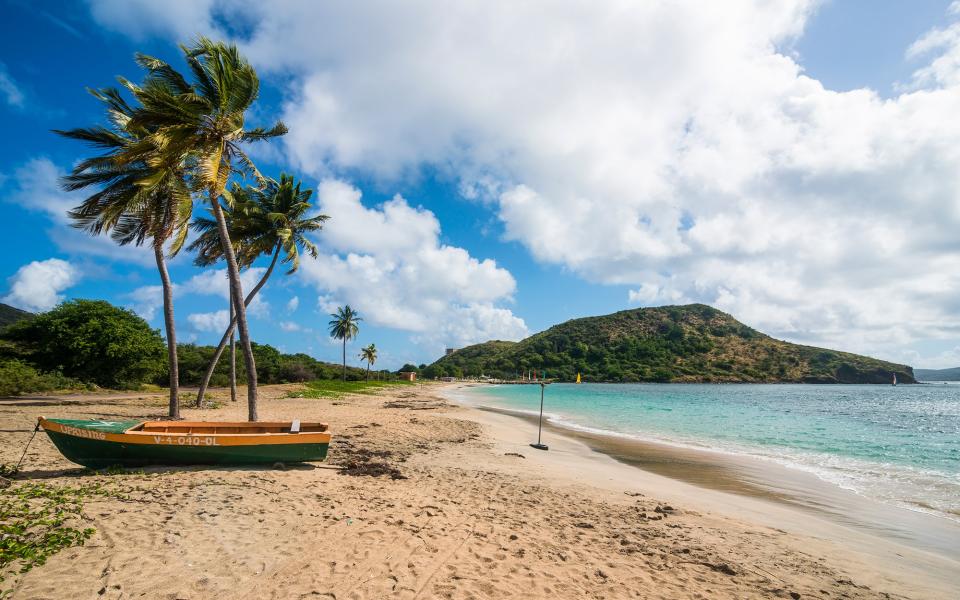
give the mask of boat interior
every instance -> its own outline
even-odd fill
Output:
[[[172,434],[177,435],[197,434],[210,435],[237,435],[290,434],[324,432],[328,432],[328,424],[317,422],[302,422],[295,420],[291,422],[200,422],[178,421],[148,421],[129,429],[126,433]]]

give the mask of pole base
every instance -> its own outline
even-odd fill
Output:
[[[539,443],[531,443],[530,447],[540,450],[542,450],[546,451],[550,448],[545,444]]]

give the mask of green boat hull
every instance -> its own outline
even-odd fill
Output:
[[[325,460],[329,444],[323,443],[247,445],[239,446],[179,446],[144,444],[128,444],[110,441],[77,437],[53,431],[46,431],[52,442],[68,460],[92,469],[101,469],[114,466],[133,467],[171,465],[247,465],[320,461]]]

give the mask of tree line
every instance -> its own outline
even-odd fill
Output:
[[[141,389],[148,384],[165,385],[169,378],[166,345],[161,333],[133,312],[100,300],[69,300],[48,312],[22,319],[0,331],[0,396],[73,388]],[[292,383],[320,379],[362,380],[370,376],[369,364],[367,370],[319,361],[304,353],[286,354],[269,345],[252,343],[251,347],[256,361],[257,380],[265,384]],[[215,387],[226,387],[231,381],[229,365],[220,363],[211,375],[207,369],[217,350],[213,345],[178,344],[179,380],[183,386],[197,387],[204,381]],[[236,371],[236,380],[243,385],[247,380],[245,365],[241,362]],[[394,377],[392,373],[381,371],[376,376],[386,379]]]

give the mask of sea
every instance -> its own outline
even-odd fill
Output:
[[[544,418],[555,425],[592,433],[751,457],[809,473],[828,483],[879,502],[934,515],[960,523],[960,383],[941,383],[916,385],[662,384],[552,384],[545,387]],[[462,390],[470,403],[519,413],[538,414],[541,398],[539,385],[482,385]]]

